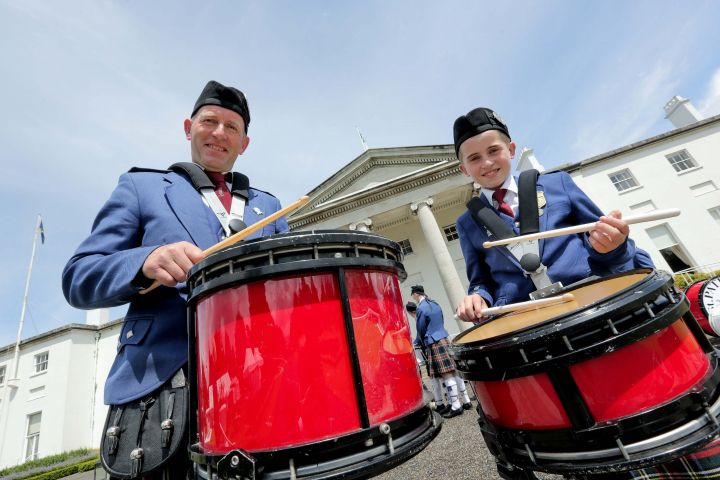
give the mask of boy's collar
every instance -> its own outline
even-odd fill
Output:
[[[508,177],[500,188],[501,189],[506,189],[518,195],[518,187],[513,175],[509,175]],[[486,197],[491,207],[493,204],[493,200],[492,196],[497,189],[492,190],[484,188],[482,190],[483,195]]]

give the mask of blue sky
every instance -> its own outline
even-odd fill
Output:
[[[0,0],[0,226],[0,260],[0,346],[12,343],[16,337],[37,214],[42,212],[47,241],[37,249],[29,297],[31,303],[22,338],[72,322],[85,323],[85,313],[67,306],[60,288],[61,269],[90,229],[94,216],[116,184],[119,175],[134,166],[161,168],[189,159],[189,147],[181,127],[202,87],[212,78],[246,92],[251,106],[250,147],[235,165],[259,188],[273,192],[285,204],[291,203],[363,152],[354,126],[358,125],[370,148],[452,143],[453,119],[475,107],[488,106],[502,114],[518,147],[531,147],[545,168],[580,160],[671,129],[661,107],[676,93],[689,98],[705,117],[720,114],[720,2],[609,1],[407,2],[251,2],[29,1]],[[112,318],[122,316],[124,309],[113,309]]]

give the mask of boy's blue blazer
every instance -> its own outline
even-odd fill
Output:
[[[444,320],[442,310],[438,304],[434,301],[423,298],[417,307],[416,314],[416,324],[417,336],[415,342],[427,346],[445,338],[449,335],[447,331],[444,327]]]
[[[220,223],[184,174],[167,171],[134,168],[120,177],[118,185],[95,219],[90,235],[79,247],[64,269],[62,276],[63,291],[68,302],[76,308],[91,309],[115,307],[130,303],[120,334],[116,356],[105,385],[105,403],[109,405],[126,403],[150,393],[164,383],[187,361],[188,347],[185,306],[187,288],[185,282],[171,288],[162,286],[145,296],[138,293],[142,288],[132,283],[149,254],[160,246],[182,241],[190,242],[205,250],[218,242],[223,232]],[[280,209],[280,202],[270,194],[251,188],[244,215],[245,224],[251,225]],[[286,221],[283,216],[247,239],[289,231]],[[254,206],[262,213],[255,213]]]
[[[535,290],[532,281],[524,276],[519,263],[505,247],[484,248],[482,242],[496,240],[489,236],[487,229],[467,210],[458,219],[457,228],[466,264],[467,275],[470,282],[468,294],[480,294],[490,307],[530,300],[529,294]],[[603,254],[597,253],[590,244],[586,233],[582,233],[539,240],[539,251],[542,263],[548,268],[548,276],[553,283],[559,281],[566,286],[592,275],[603,276],[632,269],[635,252],[634,242],[628,238],[623,244],[613,251]],[[567,173],[559,171],[539,175],[536,189],[543,192],[547,203],[540,218],[540,230],[545,231],[595,222],[604,214],[574,182]],[[514,225],[519,219],[518,214],[514,219],[494,209],[503,220],[519,235],[521,231]],[[491,207],[485,196],[481,195],[481,200]]]

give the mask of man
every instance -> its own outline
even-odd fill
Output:
[[[407,310],[416,320],[417,337],[415,343],[424,346],[427,350],[429,376],[433,379],[439,377],[443,379],[450,404],[450,408],[444,408],[442,414],[446,419],[462,415],[464,410],[472,407],[463,381],[456,377],[453,361],[449,353],[450,344],[447,331],[444,327],[444,320],[441,308],[437,303],[425,295],[424,287],[420,285],[411,286],[411,294],[417,305],[416,309],[413,313],[411,308]],[[465,406],[459,402],[458,389],[463,393]]]
[[[120,405],[139,399],[153,392],[178,373],[187,362],[188,346],[185,305],[188,290],[185,283],[189,269],[205,256],[202,252],[230,233],[221,222],[226,213],[218,213],[208,207],[208,200],[198,192],[187,174],[175,171],[134,168],[120,177],[118,186],[96,217],[90,236],[82,243],[63,271],[63,291],[69,303],[76,308],[89,309],[106,308],[130,304],[121,332],[116,357],[105,386],[104,400],[106,405]],[[229,214],[231,196],[227,181],[232,185],[232,169],[238,156],[243,154],[249,143],[248,130],[250,115],[246,97],[238,90],[210,80],[196,102],[190,118],[185,120],[184,127],[193,163],[199,165],[216,185],[217,199]],[[243,222],[250,225],[281,209],[280,202],[270,194],[248,187]],[[289,231],[285,218],[280,218],[252,235],[248,239]],[[144,295],[138,293],[156,280],[165,286]]]

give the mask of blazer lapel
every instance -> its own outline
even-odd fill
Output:
[[[511,227],[516,234],[520,233],[515,227],[514,223],[514,219],[512,219],[507,215],[503,214],[493,207],[485,196],[486,195],[481,194],[481,200],[498,214],[501,219]],[[519,268],[524,271],[521,266],[519,262],[505,246],[499,246],[490,248],[497,249],[510,261]],[[493,236],[491,240],[497,240]],[[483,228],[487,231],[483,224],[482,228]],[[480,224],[479,220],[475,219]]]
[[[171,208],[196,245],[200,248],[204,250],[217,243],[214,237],[206,212],[207,208],[204,204],[199,194],[187,179],[182,176],[175,173],[169,173],[163,178],[169,183],[165,188],[166,197]]]

